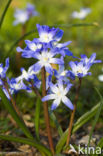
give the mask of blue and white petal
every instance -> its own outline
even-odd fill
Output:
[[[51,110],[55,110],[58,106],[60,104],[60,100],[58,99],[57,99],[53,101],[51,108]]]
[[[68,107],[72,110],[74,109],[74,107],[71,101],[65,96],[62,98],[62,102]]]
[[[52,94],[48,95],[42,98],[42,102],[43,102],[54,99],[56,98],[55,94]]]

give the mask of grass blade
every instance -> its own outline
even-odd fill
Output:
[[[0,135],[0,139],[7,140],[8,141],[12,141],[20,143],[27,144],[31,146],[35,147],[40,151],[44,152],[46,155],[51,156],[52,155],[50,151],[48,150],[50,149],[48,149],[43,145],[34,140],[32,140],[24,138],[18,137],[14,137],[9,135],[5,136],[7,135]]]
[[[101,138],[97,146],[101,148],[102,150],[103,146],[103,138]]]
[[[74,125],[72,132],[73,134],[75,132],[86,123],[95,116],[96,113],[100,105],[100,103],[98,103],[98,104],[91,109],[91,110],[86,113],[81,117],[80,117]],[[57,144],[56,149],[56,153],[60,153],[60,152],[62,149],[66,141],[68,133],[68,128],[63,134],[60,139],[58,143]]]
[[[1,29],[3,22],[4,18],[9,7],[12,1],[13,0],[8,0],[8,2],[4,10],[0,20],[0,29]]]
[[[49,114],[51,119],[52,119],[56,126],[59,136],[61,137],[63,133],[63,131],[55,116],[55,114],[53,113],[54,112],[49,109]]]
[[[21,118],[21,116],[20,118],[14,109],[12,105],[9,101],[4,93],[0,87],[0,96],[2,100],[4,105],[5,105],[5,107],[11,115],[18,125],[22,130],[27,137],[31,139],[34,139],[32,135],[28,129],[24,122]]]
[[[40,110],[41,104],[41,100],[38,98],[37,100],[35,114],[35,122],[34,120],[35,126],[35,131],[37,139],[37,140],[41,139],[39,137],[39,123],[40,119],[39,121],[40,115]]]
[[[90,141],[95,127],[100,115],[103,105],[103,98],[100,93],[98,89],[96,88],[95,88],[99,96],[101,101],[98,109],[94,120],[92,126],[92,128],[89,135],[88,146],[89,148],[90,145]]]

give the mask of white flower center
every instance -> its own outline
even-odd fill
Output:
[[[42,33],[40,37],[41,42],[46,42],[47,43],[51,41],[52,39],[52,35],[47,33]]]
[[[58,90],[57,94],[56,92],[56,97],[60,99],[63,99],[61,98],[65,95],[64,90],[60,91],[62,90]]]
[[[31,43],[30,48],[32,51],[36,51],[37,47],[36,44],[32,44]]]
[[[45,34],[44,36],[44,40],[47,41],[48,41],[49,37],[48,34]]]
[[[83,73],[82,69],[78,69],[77,72],[78,73]]]
[[[61,74],[61,76],[65,76],[66,74],[66,72],[64,70]]]
[[[21,85],[19,84],[15,84],[15,88],[16,90],[20,89]]]
[[[39,50],[40,49],[42,48],[42,44],[38,44],[37,46]]]
[[[44,63],[48,63],[48,60],[50,60],[46,57],[44,57],[43,60]]]

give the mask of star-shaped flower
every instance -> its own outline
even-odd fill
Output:
[[[54,100],[51,107],[51,110],[53,110],[57,108],[62,101],[67,107],[69,107],[72,111],[74,107],[70,100],[69,100],[67,96],[66,96],[70,89],[72,85],[70,82],[65,88],[62,81],[58,81],[58,83],[54,85],[54,84],[51,83],[50,86],[51,94],[49,94],[46,96],[42,98],[43,103],[44,102],[50,100]]]
[[[41,51],[41,53],[36,53],[34,56],[34,58],[38,59],[38,62],[34,64],[34,71],[36,72],[40,71],[42,67],[45,67],[46,71],[47,72],[51,74],[52,76],[53,72],[53,69],[51,65],[52,64],[64,64],[64,61],[63,60],[59,58],[55,58],[55,54],[56,55],[54,52],[50,51],[46,50],[48,49],[43,49],[45,50]]]

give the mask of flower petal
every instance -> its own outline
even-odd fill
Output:
[[[72,69],[75,68],[76,68],[76,64],[72,61],[71,62],[70,60],[69,65]]]
[[[53,69],[51,65],[49,64],[45,66],[46,72],[47,72],[52,75],[53,73]]]
[[[62,102],[68,107],[72,110],[74,109],[74,107],[70,100],[65,96],[62,98]]]
[[[56,58],[51,58],[50,61],[50,63],[57,64],[64,64],[64,61],[62,59]]]
[[[52,94],[48,95],[42,98],[42,102],[49,101],[47,100],[55,99],[55,94]]]
[[[52,104],[51,109],[52,110],[56,109],[60,103],[60,101],[61,100],[57,99],[55,100],[54,100]]]
[[[40,71],[40,70],[42,67],[41,63],[38,61],[38,62],[34,64],[33,68],[34,72],[36,72]]]

